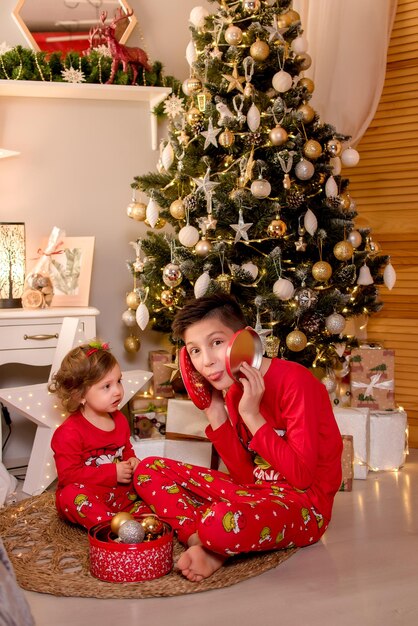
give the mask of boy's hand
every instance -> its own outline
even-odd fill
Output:
[[[133,472],[134,472],[139,463],[139,459],[135,457],[130,457],[127,462],[129,463],[131,467]]]
[[[250,431],[254,435],[257,430],[266,422],[259,412],[260,403],[265,391],[264,379],[260,371],[252,367],[244,361],[241,365],[240,370],[243,375],[239,378],[243,388],[243,394],[238,407],[239,412]]]
[[[116,464],[117,478],[117,483],[124,483],[126,484],[132,481],[133,471],[129,461],[123,461]]]

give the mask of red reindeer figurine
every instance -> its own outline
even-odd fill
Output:
[[[128,67],[131,67],[133,75],[132,84],[136,83],[139,67],[143,67],[146,71],[151,71],[147,55],[143,49],[136,47],[130,47],[120,44],[115,37],[116,24],[122,20],[130,17],[134,14],[132,10],[126,14],[121,8],[110,24],[106,27],[105,23],[107,16],[107,11],[102,12],[100,20],[104,26],[100,28],[105,38],[113,59],[111,70],[111,74],[106,84],[112,84],[119,64],[122,63],[124,73],[128,71]]]

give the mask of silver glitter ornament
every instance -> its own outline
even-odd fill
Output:
[[[339,334],[344,330],[346,321],[344,317],[337,313],[333,313],[326,318],[325,323],[326,328],[330,333],[335,334]]]
[[[134,544],[141,543],[143,540],[145,535],[145,531],[142,525],[138,521],[134,520],[128,520],[120,526],[118,536],[122,543],[129,543]]]

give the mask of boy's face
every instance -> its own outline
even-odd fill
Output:
[[[114,412],[118,407],[123,397],[124,393],[123,387],[121,381],[121,373],[119,365],[115,365],[101,380],[91,386],[87,391],[85,395],[86,405],[98,415],[108,414]]]
[[[226,370],[226,353],[229,341],[235,332],[218,319],[211,318],[194,323],[185,331],[184,336],[185,345],[194,366],[199,373],[215,388],[219,390],[225,389],[231,386],[234,381],[228,374]]]

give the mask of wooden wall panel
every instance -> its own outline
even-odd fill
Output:
[[[393,291],[381,288],[381,298],[385,305],[380,313],[371,317],[368,326],[368,338],[396,351],[395,366],[395,396],[397,404],[404,407],[408,414],[410,447],[418,447],[418,104],[418,0],[398,0],[398,8],[389,48],[386,78],[382,95],[375,117],[366,133],[357,147],[361,156],[360,164],[352,170],[345,169],[342,174],[350,179],[350,193],[356,201],[360,219],[368,222],[373,231],[373,238],[382,245],[382,252],[390,255],[397,274],[397,282]]]

